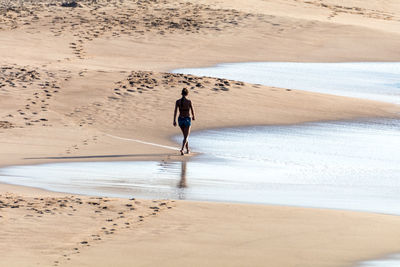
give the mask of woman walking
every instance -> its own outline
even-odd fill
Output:
[[[191,121],[192,119],[195,120],[195,116],[193,107],[192,102],[188,99],[186,98],[189,92],[185,87],[182,91],[182,98],[178,99],[176,102],[174,112],[174,116],[173,125],[175,126],[177,125],[176,120],[177,111],[179,108],[179,113],[178,122],[180,128],[181,128],[183,135],[184,139],[183,137],[182,147],[180,151],[181,155],[184,155],[184,149],[186,146],[186,153],[188,154],[190,153],[188,141],[188,137],[190,133]],[[192,114],[192,118],[191,120],[190,114],[190,110]]]

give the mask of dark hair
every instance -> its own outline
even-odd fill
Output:
[[[183,97],[184,96],[187,96],[189,92],[188,91],[186,88],[183,88],[181,93]]]

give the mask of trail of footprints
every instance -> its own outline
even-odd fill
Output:
[[[180,32],[188,34],[198,33],[204,30],[211,30],[217,32],[229,28],[233,28],[257,20],[264,19],[263,16],[256,16],[252,14],[229,9],[217,9],[207,5],[200,5],[187,2],[173,2],[166,0],[105,1],[79,1],[79,6],[75,8],[69,7],[61,7],[60,3],[52,4],[48,1],[25,2],[24,7],[15,6],[13,10],[9,11],[0,17],[0,26],[12,28],[23,27],[31,32],[35,24],[48,27],[55,36],[60,36],[65,33],[71,33],[76,38],[69,45],[76,57],[80,59],[85,58],[84,44],[95,39],[105,35],[115,38],[124,35],[140,38],[146,33],[151,32],[162,35]]]
[[[59,197],[33,198],[21,197],[15,194],[6,193],[8,194],[0,194],[0,224],[11,220],[33,220],[40,226],[41,219],[45,220],[49,216],[83,216],[87,219],[88,228],[92,227],[93,223],[100,225],[99,228],[93,227],[90,234],[85,236],[81,236],[81,241],[77,242],[73,248],[65,248],[65,250],[58,260],[54,261],[54,265],[71,259],[74,254],[78,254],[84,248],[100,242],[108,237],[131,229],[138,226],[150,217],[158,215],[162,211],[170,209],[174,207],[174,201],[166,200],[155,200],[150,203],[142,203],[134,198],[123,200],[118,200],[100,197],[79,197],[73,196]],[[89,208],[89,214],[80,214],[81,208]],[[23,218],[12,211],[24,212]],[[97,223],[103,221],[102,225]],[[92,216],[88,216],[91,212]]]
[[[60,34],[64,31],[72,32],[76,38],[76,42],[71,42],[70,46],[76,56],[81,59],[85,57],[84,43],[95,39],[107,34],[114,38],[123,35],[133,36],[139,38],[148,32],[151,32],[163,35],[178,32],[197,33],[204,29],[211,29],[216,31],[220,31],[225,28],[238,25],[241,20],[254,16],[249,14],[244,15],[237,11],[220,9],[216,10],[206,7],[189,3],[182,3],[175,7],[168,7],[168,1],[135,1],[133,7],[116,4],[114,9],[102,9],[101,7],[93,9],[88,12],[82,11],[70,12],[69,16],[61,18],[57,16],[57,20],[62,25],[59,29],[54,28],[55,34]],[[52,22],[57,25],[55,20]]]
[[[0,125],[10,128],[13,127],[23,127],[35,125],[50,126],[49,121],[46,114],[49,110],[51,100],[55,95],[59,93],[61,89],[59,83],[60,77],[52,72],[40,70],[34,68],[13,66],[4,66],[0,68],[0,94],[4,95],[13,94],[18,91],[20,96],[25,97],[24,104],[14,112],[6,115],[3,122]],[[17,118],[22,118],[24,122],[22,125],[18,122]],[[68,71],[61,71],[60,73],[68,74]]]
[[[51,101],[55,95],[59,93],[61,89],[59,84],[63,79],[68,81],[71,77],[71,71],[59,71],[57,75],[49,71],[26,67],[14,66],[4,66],[0,68],[0,95],[16,95],[15,92],[19,92],[19,95],[23,97],[24,103],[18,108],[0,118],[0,129],[22,128],[26,127],[37,126],[51,127],[52,125],[48,113],[51,107]],[[97,142],[97,136],[92,136],[84,140],[80,143],[66,148],[66,153],[69,154],[90,143]],[[80,127],[84,124],[92,124],[90,117],[83,117],[80,123]],[[83,70],[77,74],[82,77],[87,71]]]
[[[25,1],[22,7],[15,4],[13,8],[7,12],[0,13],[0,30],[11,29],[22,27],[29,32],[35,33],[35,25],[47,26],[55,36],[60,36],[66,33],[71,33],[75,38],[69,45],[78,60],[87,57],[84,47],[85,43],[105,35],[113,38],[125,35],[141,38],[144,34],[150,32],[161,35],[176,33],[184,33],[188,34],[199,33],[204,30],[217,32],[227,29],[248,25],[255,22],[264,22],[276,30],[277,34],[281,33],[290,27],[273,16],[251,14],[230,9],[213,8],[207,5],[202,5],[186,2],[174,2],[166,0],[135,0],[131,1],[119,0],[96,1],[88,0],[78,1],[78,7],[62,7],[60,2],[52,2],[48,0],[41,0],[37,1]],[[330,19],[341,13],[355,14],[377,19],[400,21],[394,14],[378,10],[350,6],[330,4],[322,0],[292,0],[300,3],[331,9]]]
[[[76,58],[83,59],[87,57],[84,47],[86,43],[102,36],[113,38],[125,35],[135,38],[141,38],[148,32],[159,35],[165,35],[177,33],[194,34],[202,32],[209,33],[230,29],[262,22],[278,35],[292,28],[287,23],[274,16],[252,14],[230,9],[213,8],[207,5],[202,5],[185,2],[173,3],[167,0],[152,0],[116,1],[79,1],[79,8],[69,8],[61,7],[60,4],[52,5],[45,1],[40,1],[33,4],[26,4],[23,10],[30,10],[30,13],[18,12],[18,16],[9,11],[0,21],[10,20],[15,27],[24,27],[30,31],[35,23],[47,28],[56,36],[60,36],[65,33],[72,34],[75,39],[70,42],[69,46]]]
[[[305,0],[294,0],[297,2],[304,3],[315,6],[325,8],[329,8],[327,9],[331,10],[331,14],[329,15],[328,19],[330,19],[336,16],[341,13],[351,14],[356,15],[360,15],[371,18],[385,20],[395,20],[393,19],[399,20],[399,18],[396,18],[394,14],[378,10],[361,8],[352,6],[338,5],[330,4],[324,1],[320,0],[313,1]]]
[[[10,129],[15,127],[11,122],[7,121],[0,121],[0,129]]]
[[[82,141],[80,144],[77,144],[67,147],[65,151],[66,154],[70,154],[74,151],[80,150],[81,146],[86,146],[90,144],[88,143],[92,143],[96,144],[98,139],[98,136],[95,135],[90,138],[87,138],[83,140]]]

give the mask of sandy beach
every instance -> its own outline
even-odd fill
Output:
[[[400,108],[393,104],[250,84],[231,80],[168,73],[175,68],[208,66],[223,62],[276,61],[311,62],[382,61],[400,61],[400,5],[397,1],[353,0],[344,2],[336,0],[310,1],[297,0],[259,1],[206,0],[166,1],[79,1],[77,7],[62,7],[60,2],[26,2],[23,7],[16,5],[0,12],[0,139],[1,145],[0,166],[76,161],[143,160],[182,160],[177,151],[143,143],[148,142],[160,145],[177,147],[170,137],[180,132],[172,126],[173,105],[183,87],[188,88],[198,114],[193,130],[252,125],[289,124],[316,121],[378,117],[393,118],[398,116]],[[358,261],[398,252],[399,218],[395,216],[350,212],[255,205],[117,199],[70,195],[1,184],[0,191],[1,258],[0,266],[112,266],[152,266],[157,265],[178,266],[265,266],[265,261],[270,266],[349,266]]]

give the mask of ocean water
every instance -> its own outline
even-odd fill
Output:
[[[363,262],[356,266],[359,267],[399,267],[400,265],[400,255],[391,255],[391,256],[381,259],[372,260]]]
[[[301,63],[279,62],[254,62],[252,63],[240,63],[220,64],[213,67],[205,68],[179,69],[172,71],[175,73],[181,73],[230,79],[234,80],[277,87],[310,91],[353,97],[382,101],[400,104],[400,62],[388,63],[377,62],[365,63]]]

